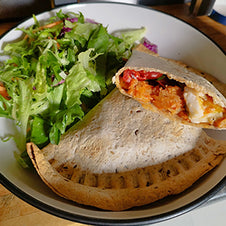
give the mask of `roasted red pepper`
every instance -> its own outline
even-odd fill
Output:
[[[163,74],[159,72],[149,71],[151,72],[146,72],[143,70],[137,71],[129,69],[128,69],[123,72],[123,81],[127,83],[130,83],[132,79],[137,79],[138,81],[153,80],[157,79],[163,76]]]

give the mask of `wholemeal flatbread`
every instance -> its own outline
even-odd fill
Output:
[[[33,143],[27,143],[27,151],[38,173],[44,182],[58,195],[81,204],[92,206],[107,210],[119,211],[147,204],[173,194],[177,194],[189,187],[202,176],[221,162],[226,151],[226,141],[216,141],[206,135],[202,129],[178,123],[162,116],[145,109],[136,101],[122,94],[116,88],[86,115],[84,119],[67,131],[58,145],[49,144],[41,150]]]
[[[181,62],[161,57],[156,54],[149,51],[142,45],[140,45],[134,49],[132,55],[124,67],[119,70],[114,77],[113,80],[116,85],[123,94],[132,97],[141,103],[144,107],[153,111],[163,114],[172,120],[176,120],[183,123],[203,128],[222,129],[226,129],[226,100],[225,96],[226,84],[221,83],[211,76],[201,72],[186,65]]]

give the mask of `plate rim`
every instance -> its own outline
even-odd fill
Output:
[[[107,219],[84,216],[74,213],[70,213],[66,211],[62,210],[38,200],[19,188],[11,182],[0,172],[0,183],[17,197],[31,205],[45,212],[53,215],[57,217],[75,222],[83,223],[87,224],[106,225],[137,225],[141,223],[144,224],[150,224],[157,223],[171,219],[184,214],[198,207],[203,204],[207,201],[212,197],[226,185],[226,176],[221,180],[212,188],[204,194],[195,200],[190,203],[171,211],[157,215],[148,217],[144,217],[133,219]],[[175,16],[159,10],[143,5],[139,5],[127,3],[119,2],[91,1],[93,2],[83,2],[78,5],[88,5],[92,4],[96,5],[98,4],[121,5],[125,5],[134,7],[143,8],[163,14],[173,18],[180,21],[185,24],[191,27],[203,35],[208,39],[226,56],[226,51],[215,41],[206,34],[188,22]],[[5,36],[11,31],[27,20],[32,19],[32,15],[21,20],[4,33],[0,35],[0,40]],[[36,14],[36,16],[59,9],[70,6],[75,6],[79,3],[73,3],[75,4],[70,4],[56,7],[47,11]]]

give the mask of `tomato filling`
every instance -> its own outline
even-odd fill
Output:
[[[162,73],[158,72],[146,72],[143,70],[137,71],[128,69],[123,72],[120,78],[120,82],[123,89],[129,94],[135,98],[139,100],[144,104],[151,103],[155,105],[158,109],[163,110],[169,111],[173,114],[179,114],[180,112],[181,117],[188,118],[186,113],[185,102],[183,96],[183,90],[184,84],[168,79],[168,77]]]
[[[147,72],[143,70],[138,71],[127,69],[121,74],[120,79],[120,84],[124,91],[139,101],[146,106],[151,103],[159,109],[159,110],[168,112],[190,122],[193,120],[196,124],[195,119],[191,119],[192,114],[194,111],[193,117],[200,117],[199,110],[204,114],[203,118],[201,122],[207,122],[207,118],[205,118],[209,113],[208,124],[210,119],[210,117],[214,118],[218,119],[211,123],[218,127],[225,127],[226,119],[226,109],[219,106],[213,103],[213,99],[206,94],[201,99],[198,95],[195,100],[197,104],[197,108],[192,107],[190,109],[187,105],[191,99],[185,98],[184,93],[188,92],[185,84],[168,78],[165,74],[159,72],[151,71]]]

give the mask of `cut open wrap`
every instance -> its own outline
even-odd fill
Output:
[[[123,94],[132,97],[138,101],[146,108],[152,111],[161,113],[168,117],[172,120],[176,120],[183,123],[203,128],[226,129],[226,99],[224,95],[226,88],[226,84],[221,84],[216,79],[212,78],[216,84],[219,85],[219,90],[210,82],[203,77],[211,78],[210,76],[200,72],[180,62],[161,57],[156,54],[148,51],[144,46],[140,45],[134,49],[132,55],[124,67],[119,70],[114,77],[113,80],[116,85]]]
[[[180,193],[189,187],[202,176],[221,162],[226,151],[226,141],[216,141],[211,138],[200,128],[182,124],[145,109],[136,101],[122,94],[116,88],[87,114],[84,118],[65,133],[58,145],[50,144],[41,150],[33,143],[27,143],[27,151],[35,168],[42,179],[55,193],[67,199],[72,200],[78,203],[96,207],[107,210],[119,211],[147,204],[163,198],[169,195]]]

